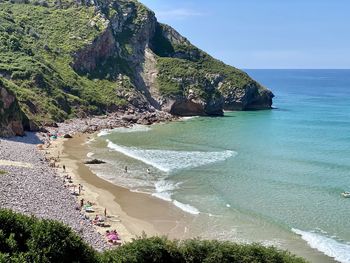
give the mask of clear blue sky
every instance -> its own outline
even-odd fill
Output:
[[[139,0],[154,11],[159,21],[170,25],[186,37],[194,44],[220,60],[240,68],[350,68],[350,0]]]

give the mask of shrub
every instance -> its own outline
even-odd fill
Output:
[[[122,246],[121,248],[105,252],[102,257],[102,262],[111,263],[147,263],[149,262],[166,263],[185,262],[181,253],[178,249],[178,243],[175,241],[171,241],[163,237],[153,237],[149,238],[141,237],[132,242]]]
[[[68,227],[61,223],[50,220],[40,220],[35,218],[17,214],[9,210],[0,210],[0,262],[98,262],[98,256],[96,251],[86,244]]]
[[[226,242],[193,239],[185,241],[171,241],[163,237],[153,237],[149,238],[141,237],[128,244],[122,246],[121,248],[105,252],[102,257],[102,262],[111,263],[136,263],[157,262],[161,263],[165,262],[174,263],[195,263],[199,262],[208,263],[230,263],[234,262],[247,263],[256,263],[260,262],[273,263],[302,263],[307,262],[303,259],[295,256],[286,251],[282,251],[272,247],[265,247],[258,244],[243,245],[226,241]]]
[[[293,255],[286,251],[282,251],[272,247],[267,247],[257,244],[243,245],[230,242],[211,241],[194,239],[185,241],[177,241],[169,240],[165,237],[154,237],[148,238],[144,236],[138,238],[118,248],[100,253],[95,251],[81,240],[70,228],[58,222],[47,220],[40,220],[36,218],[17,214],[9,210],[0,210],[0,262],[82,262],[121,263],[146,263],[150,262],[159,263],[191,263],[202,262],[206,263],[229,262],[252,263],[264,262],[269,263],[304,263],[306,261]]]

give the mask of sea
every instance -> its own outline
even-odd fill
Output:
[[[252,77],[275,94],[273,110],[234,112],[225,112],[224,117],[204,117],[184,118],[176,122],[146,126],[135,125],[131,128],[120,128],[100,132],[97,138],[89,143],[90,151],[88,155],[105,160],[107,164],[94,169],[98,176],[136,192],[143,192],[168,202],[196,218],[189,227],[190,233],[206,238],[244,242],[260,242],[264,244],[290,249],[300,255],[307,255],[307,250],[315,250],[339,262],[350,263],[350,198],[344,198],[341,193],[350,190],[350,70],[244,70]],[[128,174],[124,171],[127,166]]]

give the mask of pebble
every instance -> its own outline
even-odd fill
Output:
[[[29,215],[34,215],[40,218],[51,219],[60,221],[69,226],[77,233],[88,243],[96,249],[100,251],[109,248],[101,235],[95,231],[92,224],[87,220],[81,220],[82,216],[79,210],[76,210],[77,201],[70,193],[68,189],[63,187],[62,182],[53,169],[49,167],[48,163],[42,161],[44,156],[36,149],[36,145],[42,143],[37,135],[33,133],[27,133],[28,136],[5,139],[0,138],[0,160],[7,160],[19,162],[24,162],[33,164],[33,168],[9,166],[0,166],[0,170],[8,172],[0,176],[0,208],[6,208],[21,213]]]

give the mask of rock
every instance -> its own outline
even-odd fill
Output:
[[[39,127],[38,124],[31,120],[29,120],[29,130],[34,132],[39,131],[43,131],[46,130],[42,127]]]
[[[104,33],[102,33],[99,37],[95,39],[92,44],[85,47],[79,51],[74,54],[74,61],[72,66],[77,72],[84,73],[90,72],[95,70],[98,66],[100,61],[106,60],[114,54],[116,46],[116,43],[111,29],[107,29]]]
[[[166,100],[166,103],[162,107],[162,109],[171,114],[179,116],[223,116],[223,108],[224,100],[222,96],[212,97],[206,100],[199,98],[192,93],[186,98],[182,97],[178,97],[174,99]]]
[[[6,136],[4,137],[13,136],[24,136],[24,128],[23,124],[25,119],[25,115],[21,110],[17,101],[17,100],[13,94],[3,86],[3,83],[0,79],[0,136]]]
[[[138,121],[139,117],[136,115],[124,115],[122,118],[122,120],[124,120],[131,123],[136,123]]]
[[[102,164],[107,163],[101,160],[95,159],[91,159],[93,160],[88,160],[83,163],[86,164]]]
[[[69,134],[66,134],[62,137],[67,138],[68,138],[68,139],[73,137]]]
[[[252,110],[271,109],[272,103],[272,99],[274,95],[270,90],[264,89],[256,82],[252,82],[243,89],[232,87],[228,88],[227,90],[223,92],[224,96],[224,110]]]

